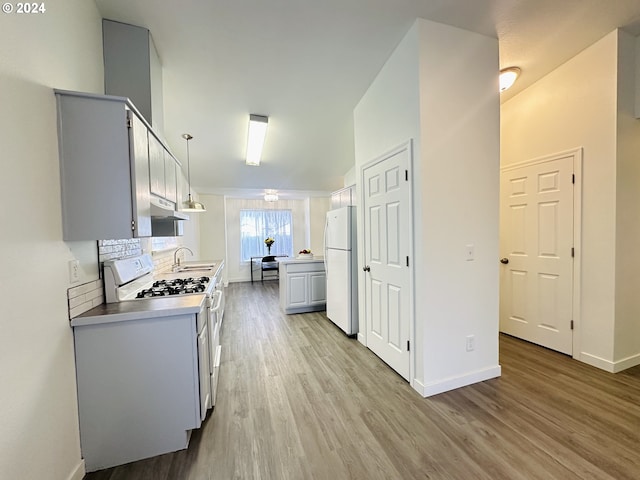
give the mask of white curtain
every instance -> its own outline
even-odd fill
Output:
[[[293,256],[293,237],[292,214],[291,210],[242,209],[240,213],[241,261],[249,261],[251,257],[263,256],[268,255],[269,250],[264,242],[267,237],[275,239],[270,250],[270,255],[282,255]]]

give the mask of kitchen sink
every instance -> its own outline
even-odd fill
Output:
[[[200,272],[207,273],[211,273],[215,271],[215,266],[211,266],[195,265],[191,266],[187,265],[182,265],[175,267],[171,270],[176,273],[181,272],[193,272],[195,273]]]

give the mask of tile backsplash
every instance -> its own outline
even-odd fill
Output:
[[[141,239],[137,238],[132,239],[122,239],[102,240],[98,240],[98,258],[100,265],[105,261],[138,255],[142,255],[143,251]]]
[[[94,307],[104,303],[104,286],[102,278],[84,284],[72,287],[67,290],[69,313],[69,320],[89,310]]]

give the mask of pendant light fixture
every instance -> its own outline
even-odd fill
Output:
[[[188,196],[188,201],[183,202],[183,206],[182,211],[191,212],[196,213],[205,212],[206,210],[205,206],[201,203],[193,200],[191,193],[190,168],[190,162],[189,141],[194,138],[191,134],[186,133],[181,136],[187,141],[187,150],[188,172],[188,187],[189,191]]]

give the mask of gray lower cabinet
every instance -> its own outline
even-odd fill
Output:
[[[87,471],[93,471],[187,448],[191,430],[200,427],[202,416],[198,375],[204,375],[200,366],[206,361],[199,357],[198,342],[209,342],[205,334],[203,338],[198,336],[196,314],[166,315],[159,317],[74,326],[74,337],[81,448]]]
[[[326,310],[326,277],[323,260],[318,260],[279,260],[280,292],[281,307],[287,314]]]
[[[104,96],[56,90],[58,113],[58,127],[61,179],[63,238],[68,241],[142,237],[151,237],[151,220],[149,178],[149,152],[148,145],[149,127],[128,99],[120,97]]]

